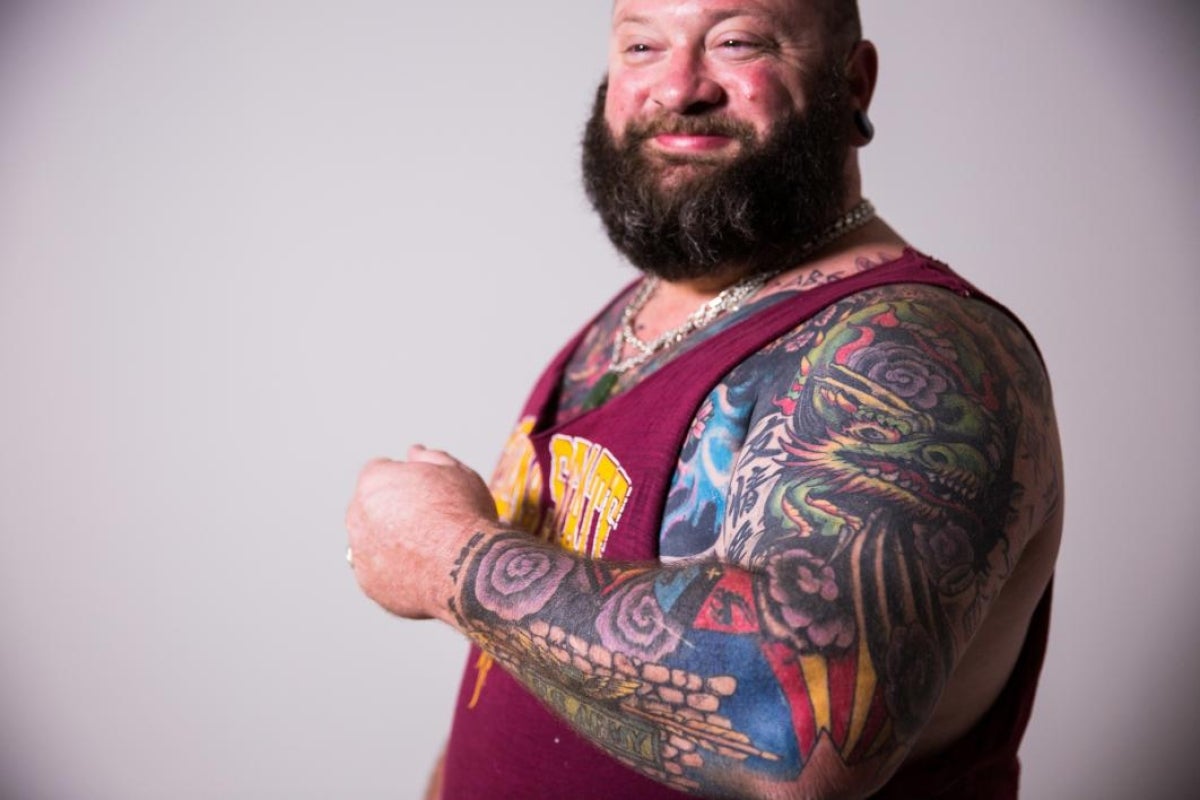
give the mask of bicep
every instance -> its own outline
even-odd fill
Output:
[[[1009,572],[1024,542],[1013,526],[1014,502],[1022,494],[1014,468],[1022,413],[1004,354],[988,351],[992,341],[971,316],[929,301],[884,296],[847,302],[816,324],[797,330],[804,346],[781,342],[762,358],[766,379],[731,477],[719,549],[728,560],[766,575],[769,583],[758,604],[767,631],[796,651],[805,680],[794,691],[826,698],[826,723],[844,758],[853,756],[882,714],[889,724],[873,732],[898,748],[910,744],[932,712],[954,666]]]

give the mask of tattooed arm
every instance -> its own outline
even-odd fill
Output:
[[[721,400],[736,396],[746,428],[729,475],[709,477],[726,491],[721,524],[698,560],[670,564],[621,564],[583,559],[496,524],[477,485],[473,502],[433,503],[452,510],[419,552],[405,553],[407,564],[434,563],[419,600],[401,604],[371,585],[379,544],[364,536],[355,546],[369,557],[356,571],[370,595],[411,616],[413,606],[454,623],[586,737],[642,773],[698,795],[720,797],[862,797],[884,783],[919,737],[960,659],[1037,525],[1053,514],[1053,429],[1040,368],[1024,339],[995,333],[1011,324],[995,313],[929,290],[895,289],[851,298],[746,363],[717,392]],[[675,517],[687,516],[688,501],[672,498]],[[398,531],[409,523],[376,509]],[[437,481],[426,481],[412,497],[425,497]],[[676,481],[683,496],[697,482]],[[449,572],[450,586],[432,577]]]

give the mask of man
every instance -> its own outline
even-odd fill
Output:
[[[1035,349],[1018,323],[943,266],[913,250],[862,201],[856,152],[874,135],[867,113],[876,77],[876,50],[861,38],[856,4],[839,0],[616,0],[609,67],[584,142],[585,186],[614,243],[647,276],[610,303],[558,357],[535,389],[488,490],[480,477],[445,453],[414,447],[407,462],[375,461],[363,471],[348,516],[352,566],[366,594],[400,617],[442,619],[473,640],[451,739],[432,796],[456,798],[863,797],[1013,797],[1016,792],[1016,754],[1040,665],[1061,517],[1060,461],[1048,383]]]

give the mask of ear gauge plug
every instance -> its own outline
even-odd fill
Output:
[[[857,130],[862,137],[869,143],[872,141],[875,135],[875,129],[866,112],[862,109],[856,109],[854,113],[854,123]]]

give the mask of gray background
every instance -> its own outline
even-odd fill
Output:
[[[7,798],[414,798],[445,733],[464,645],[448,628],[393,620],[359,596],[343,560],[342,514],[360,462],[418,441],[448,448],[487,473],[530,382],[552,351],[631,271],[614,258],[578,190],[576,142],[604,61],[608,3],[260,2],[0,2],[0,796]],[[1069,510],[1045,683],[1024,750],[1026,798],[1169,797],[1200,778],[1194,755],[1200,664],[1193,583],[1200,561],[1195,509],[1200,439],[1196,253],[1200,250],[1196,15],[1170,2],[863,0],[866,27],[882,51],[882,77],[873,113],[880,136],[864,155],[867,193],[911,242],[948,261],[1018,311],[1036,332],[1052,369],[1067,453]]]

